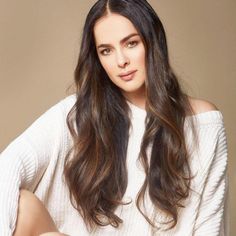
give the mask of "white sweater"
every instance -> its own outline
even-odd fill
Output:
[[[131,120],[133,128],[130,133],[127,155],[128,185],[124,196],[124,200],[132,199],[132,204],[118,207],[116,212],[124,221],[120,228],[116,229],[111,226],[102,227],[93,234],[89,234],[81,217],[70,203],[67,187],[63,179],[63,165],[65,156],[72,144],[71,139],[66,123],[66,116],[75,102],[75,95],[71,95],[58,103],[41,116],[22,134],[17,138],[1,153],[0,160],[0,236],[11,236],[15,227],[17,215],[19,188],[24,188],[33,191],[45,204],[60,231],[73,236],[99,235],[126,236],[148,236],[153,234],[150,226],[139,212],[135,204],[135,198],[143,182],[145,176],[141,166],[137,159],[144,130],[145,111],[131,104],[132,116]],[[187,146],[191,152],[191,161],[190,166],[193,174],[196,174],[191,186],[194,190],[186,202],[186,207],[181,210],[177,226],[172,230],[165,232],[158,232],[154,235],[170,235],[187,236],[194,235],[201,236],[228,235],[227,230],[226,213],[227,173],[227,146],[223,118],[220,111],[210,111],[187,117],[185,127]],[[200,142],[198,150],[194,147],[188,127],[188,119],[195,119]],[[149,198],[146,200],[148,212],[152,211],[153,207]],[[161,212],[157,212],[157,220],[162,221],[164,217]]]

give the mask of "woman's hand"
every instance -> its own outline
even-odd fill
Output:
[[[68,235],[57,232],[47,232],[49,233],[45,233],[38,235],[41,236],[70,236]]]

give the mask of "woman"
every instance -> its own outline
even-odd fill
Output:
[[[76,94],[68,97],[57,104],[44,114],[3,152],[0,159],[0,178],[1,188],[5,190],[1,195],[0,208],[1,212],[0,227],[1,235],[29,235],[181,235],[225,235],[224,208],[225,203],[227,155],[224,126],[222,115],[213,104],[205,101],[191,98],[183,92],[169,64],[165,34],[161,21],[146,0],[98,0],[90,10],[85,23],[78,64],[75,72]]]

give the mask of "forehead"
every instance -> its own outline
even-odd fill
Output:
[[[119,41],[123,38],[132,33],[138,33],[131,21],[125,17],[118,14],[113,14],[113,13],[99,19],[96,23],[94,27],[94,35],[96,43],[96,44],[105,43],[114,43]]]

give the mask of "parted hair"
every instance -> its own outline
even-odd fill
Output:
[[[64,176],[69,188],[71,202],[83,218],[88,228],[92,230],[99,226],[111,225],[117,227],[124,221],[114,213],[118,206],[130,203],[122,201],[128,184],[126,159],[130,125],[130,108],[125,98],[118,87],[112,83],[100,62],[97,54],[94,35],[94,26],[98,19],[112,13],[119,14],[130,20],[138,32],[145,47],[145,58],[147,77],[145,82],[146,96],[146,110],[145,129],[138,157],[144,169],[146,177],[135,201],[138,209],[152,227],[156,227],[154,218],[145,212],[144,202],[146,193],[148,193],[155,210],[164,212],[171,220],[165,223],[169,225],[168,229],[172,228],[178,223],[178,213],[180,208],[184,207],[184,202],[189,196],[192,176],[189,161],[189,154],[185,140],[184,125],[187,115],[192,115],[193,113],[188,97],[181,87],[169,63],[167,44],[164,28],[156,13],[146,0],[99,0],[93,6],[87,16],[83,30],[80,52],[77,66],[75,70],[76,102],[67,117],[67,122],[73,141],[73,145],[66,158],[64,170]],[[151,145],[150,158],[147,154],[147,148]]]

